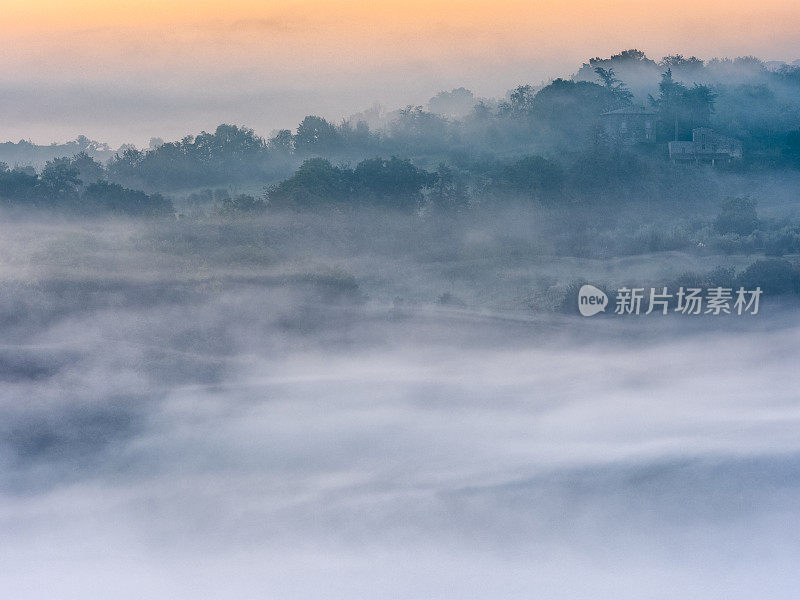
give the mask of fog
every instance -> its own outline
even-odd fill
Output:
[[[46,145],[54,140],[61,142],[73,139],[80,134],[105,141],[116,147],[126,142],[145,148],[150,137],[166,136],[170,139],[179,139],[192,132],[212,129],[221,122],[247,123],[265,136],[275,129],[294,127],[306,114],[321,114],[335,122],[376,102],[394,109],[402,105],[399,95],[386,92],[409,80],[410,64],[391,75],[377,70],[356,75],[344,75],[337,81],[321,80],[315,73],[284,74],[276,81],[274,72],[251,69],[241,75],[217,74],[189,75],[177,72],[166,75],[166,81],[140,80],[135,76],[86,81],[7,81],[2,86],[9,120],[0,130],[0,139],[16,141],[23,139]],[[420,69],[411,80],[417,82],[405,85],[405,97],[422,104],[443,85],[449,85],[454,78],[440,77],[426,69]]]
[[[678,50],[705,58],[756,54],[765,60],[792,61],[798,53],[794,4],[785,0],[764,1],[757,12],[736,4],[720,8],[684,2],[663,13],[657,25],[648,6],[609,7],[595,0],[552,4],[507,2],[456,8],[445,2],[411,6],[394,2],[373,6],[304,2],[265,6],[247,0],[225,4],[186,2],[106,5],[96,0],[86,0],[82,11],[58,3],[14,2],[2,16],[7,34],[0,44],[7,62],[0,78],[5,120],[0,126],[0,141],[27,139],[39,144],[68,141],[82,134],[117,147],[126,142],[145,147],[152,136],[174,139],[227,122],[243,123],[266,135],[274,129],[290,128],[308,114],[318,114],[336,122],[377,102],[391,111],[409,104],[422,105],[438,91],[464,85],[486,98],[500,97],[513,85],[545,82],[570,74],[588,56],[605,56],[626,47],[640,47],[656,58]],[[649,92],[658,75],[628,82],[635,92]]]
[[[388,212],[272,213],[255,219],[158,221],[30,215],[8,218],[0,228],[2,344],[0,348],[0,587],[9,598],[534,598],[794,598],[798,583],[797,507],[800,491],[797,384],[798,334],[796,297],[766,298],[758,316],[579,317],[535,308],[537,299],[583,276],[613,283],[668,282],[681,272],[747,262],[746,257],[674,252],[596,258],[552,254],[552,225],[543,211],[511,207],[506,212],[441,220]]]
[[[800,482],[797,393],[800,275],[800,129],[800,66],[752,58],[699,60],[687,52],[652,58],[636,48],[597,58],[542,46],[543,60],[526,60],[527,44],[508,54],[483,52],[499,35],[495,27],[467,50],[456,39],[472,16],[460,13],[447,23],[393,20],[389,36],[350,6],[349,17],[317,13],[296,22],[252,19],[186,28],[148,25],[149,40],[111,26],[72,41],[68,24],[46,44],[24,47],[2,77],[7,129],[50,142],[78,123],[84,135],[64,144],[0,143],[0,596],[18,600],[107,598],[456,599],[788,599],[796,597]],[[507,5],[496,23],[536,40]],[[67,50],[28,73],[22,67],[61,43]],[[625,313],[625,287],[643,291],[641,311]],[[702,315],[681,308],[688,290],[704,294]],[[713,291],[732,295],[722,314],[712,314]],[[415,36],[426,42],[407,54],[394,51]],[[370,31],[351,39],[348,17]],[[657,308],[649,291],[673,294]],[[746,292],[760,305],[733,303]],[[82,64],[78,77],[59,64]]]

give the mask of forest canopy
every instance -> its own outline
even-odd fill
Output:
[[[160,194],[186,194],[194,190],[244,186],[262,188],[261,201],[272,206],[314,206],[323,203],[361,202],[407,209],[420,208],[426,201],[439,207],[464,208],[473,198],[519,196],[555,204],[578,201],[590,188],[596,194],[623,197],[644,193],[646,186],[677,180],[666,147],[670,140],[691,140],[693,131],[702,126],[741,142],[744,149],[741,160],[727,166],[727,170],[800,169],[800,66],[767,64],[753,57],[705,60],[675,54],[655,61],[638,50],[626,50],[608,58],[590,58],[573,76],[538,85],[528,83],[515,86],[501,99],[480,98],[464,87],[436,93],[425,106],[411,105],[389,112],[376,108],[335,123],[316,115],[308,115],[293,130],[281,129],[263,137],[250,128],[228,123],[169,143],[155,138],[146,150],[127,145],[116,151],[83,137],[62,146],[37,147],[25,142],[0,145],[0,155],[14,158],[0,164],[0,198],[7,204],[120,210],[121,189],[143,191],[153,201],[136,200],[130,211],[169,212],[168,208],[150,209],[158,203],[168,204]],[[608,114],[635,110],[655,117],[655,128],[650,144],[627,144],[609,136]],[[47,153],[58,153],[34,168]]]

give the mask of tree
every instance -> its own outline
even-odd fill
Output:
[[[229,124],[220,124],[212,135],[202,131],[194,140],[190,135],[181,142],[188,154],[196,154],[199,158],[216,159],[227,162],[246,160],[255,155],[262,153],[266,148],[266,143],[260,136],[256,135],[253,129]]]
[[[421,190],[433,184],[435,176],[414,166],[409,160],[394,157],[388,160],[378,158],[365,160],[359,163],[354,170],[344,167],[333,166],[326,158],[308,158],[292,176],[267,190],[267,197],[270,207],[283,207],[304,208],[347,204],[354,205],[360,202],[407,210],[417,207],[422,197]]]
[[[659,98],[650,97],[651,103],[658,108],[660,122],[662,129],[672,129],[674,140],[678,140],[696,127],[707,125],[713,112],[716,95],[707,86],[695,84],[691,89],[673,79],[672,71],[669,67],[662,77],[659,87]]]
[[[353,186],[352,181],[352,170],[333,166],[329,160],[321,158],[310,158],[305,161],[291,177],[268,189],[266,194],[270,207],[285,208],[283,207],[304,208],[341,203],[352,197]]]
[[[128,189],[116,184],[100,181],[88,186],[83,194],[82,201],[84,210],[92,212],[102,211],[135,217],[150,217],[173,216],[174,210],[171,201],[158,194],[149,195],[141,191]]]
[[[84,151],[76,155],[71,159],[71,163],[78,171],[78,176],[81,181],[83,186],[89,185],[105,178],[105,170],[102,165]]]
[[[434,208],[444,211],[459,211],[465,209],[468,204],[468,196],[464,185],[453,168],[441,162],[437,169],[436,176],[436,180],[431,187],[429,199]]]
[[[363,120],[357,120],[354,125],[352,120],[344,120],[337,129],[339,136],[341,145],[343,150],[362,152],[370,151],[377,147],[379,140],[379,136],[370,131],[369,125]]]
[[[575,77],[575,80],[594,81],[596,76],[596,68],[613,69],[620,79],[630,82],[648,82],[652,79],[656,80],[659,74],[659,68],[655,61],[648,58],[643,51],[636,49],[628,49],[607,58],[594,57],[582,65]]]
[[[421,193],[422,188],[431,186],[435,182],[436,176],[417,168],[410,160],[393,157],[388,160],[377,158],[364,160],[357,165],[353,173],[355,183],[361,193],[371,202],[400,209],[412,209],[417,207],[422,198]]]
[[[694,56],[688,57],[679,54],[665,56],[658,64],[662,69],[670,69],[673,73],[677,73],[679,77],[696,79],[702,75],[702,71],[704,67],[704,61]]]
[[[79,176],[79,171],[69,158],[60,158],[47,162],[40,176],[40,182],[46,193],[54,199],[65,200],[77,198],[78,193],[77,191],[82,182]]]
[[[268,148],[273,151],[284,154],[291,154],[294,148],[294,140],[291,131],[287,129],[284,129],[277,131],[273,137],[268,140]]]
[[[447,118],[458,119],[467,115],[472,109],[476,102],[473,92],[463,87],[459,87],[450,91],[442,91],[437,94],[428,101],[428,108],[430,112],[442,115]]]
[[[126,185],[154,189],[186,188],[245,180],[254,180],[271,174],[270,155],[266,141],[249,128],[221,123],[212,134],[204,131],[196,136],[188,135],[178,141],[163,143],[146,151],[128,148],[114,156],[108,166],[108,176],[110,180]]]
[[[501,115],[518,117],[529,115],[533,108],[536,95],[535,91],[531,85],[525,84],[517,87],[508,94],[508,100],[503,102],[499,106],[499,111]]]
[[[796,165],[800,165],[800,129],[789,131],[786,135],[784,147],[783,149],[784,155],[787,159]]]
[[[115,181],[130,183],[142,180],[142,174],[140,168],[145,156],[145,153],[131,146],[121,148],[122,153],[117,152],[108,164],[108,170],[109,178]],[[161,150],[162,146],[157,150]]]
[[[679,140],[679,121],[681,117],[683,96],[686,90],[684,85],[674,80],[671,69],[669,67],[662,77],[661,81],[659,84],[659,97],[655,100],[651,99],[654,105],[658,107],[659,111],[659,117],[663,123],[674,123],[674,140]]]
[[[756,201],[746,197],[739,197],[735,198],[731,198],[723,202],[721,211],[714,221],[714,227],[716,231],[722,234],[732,233],[742,235],[750,235],[758,226],[759,222],[756,210]]]
[[[599,124],[602,113],[620,106],[620,99],[616,91],[591,82],[557,79],[536,94],[530,114],[531,120],[546,133],[550,130],[558,135],[558,142],[573,146],[583,143],[594,128]]]
[[[267,206],[265,202],[252,196],[244,194],[241,194],[233,198],[229,197],[224,198],[221,205],[218,210],[219,214],[226,216],[250,216],[262,214],[266,211]]]
[[[448,122],[439,115],[426,111],[420,106],[409,105],[403,109],[399,110],[389,126],[391,141],[394,147],[402,153],[416,153],[420,154],[437,152],[445,149],[448,144]]]
[[[696,84],[691,88],[687,89],[684,93],[684,117],[688,122],[692,128],[700,126],[707,126],[710,122],[711,116],[714,111],[714,106],[717,95],[708,87],[703,85]]]
[[[23,202],[23,203],[36,202],[38,199],[40,189],[39,179],[35,172],[30,172],[24,169],[16,168],[10,171],[6,163],[2,163],[2,168],[0,168],[0,199],[9,204]]]
[[[509,191],[529,197],[546,203],[561,193],[564,181],[564,175],[561,167],[557,164],[540,156],[529,155],[505,167],[503,171],[503,183]]]
[[[299,153],[307,155],[312,154],[323,154],[333,152],[337,150],[339,146],[339,136],[336,127],[321,117],[311,115],[305,117],[298,127],[296,135],[294,137],[294,147]]]
[[[737,285],[741,286],[748,290],[753,290],[760,286],[764,293],[776,295],[791,293],[800,293],[800,275],[790,263],[784,259],[767,259],[757,261],[748,267],[737,279]]]
[[[595,72],[605,88],[618,98],[621,108],[630,104],[633,98],[633,94],[628,90],[624,83],[615,77],[614,69],[610,66],[607,70],[599,66],[595,68]]]

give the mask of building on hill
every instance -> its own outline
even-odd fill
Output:
[[[643,143],[656,143],[656,127],[657,111],[640,105],[636,105],[607,112],[602,114],[604,130],[609,139],[620,142],[625,145],[631,145]]]
[[[693,128],[691,141],[675,141],[669,142],[669,152],[670,160],[674,163],[706,163],[714,165],[718,162],[729,163],[734,160],[742,158],[742,142],[737,139],[720,134],[707,127]]]

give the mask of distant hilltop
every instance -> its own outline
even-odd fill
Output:
[[[377,157],[403,157],[432,172],[441,164],[459,165],[468,171],[470,162],[480,155],[505,159],[534,155],[554,159],[602,145],[636,146],[637,152],[679,162],[726,162],[744,157],[746,161],[768,165],[800,166],[800,60],[765,62],[753,56],[707,60],[675,53],[657,60],[634,48],[604,58],[595,57],[582,64],[571,76],[538,83],[522,83],[498,98],[481,98],[464,86],[437,92],[424,104],[388,109],[377,105],[336,122],[317,115],[307,115],[292,129],[275,129],[266,137],[238,124],[221,124],[212,132],[203,131],[168,142],[155,137],[144,150],[127,144],[116,149],[84,136],[62,144],[37,145],[29,141],[0,143],[0,167],[41,170],[48,161],[82,155],[100,163],[110,181],[146,191],[163,191],[246,182],[275,182],[292,174],[303,161],[319,156],[338,164],[354,164]],[[667,141],[681,142],[668,153]],[[696,131],[714,133],[702,135],[695,142]],[[705,138],[713,140],[703,148]]]

